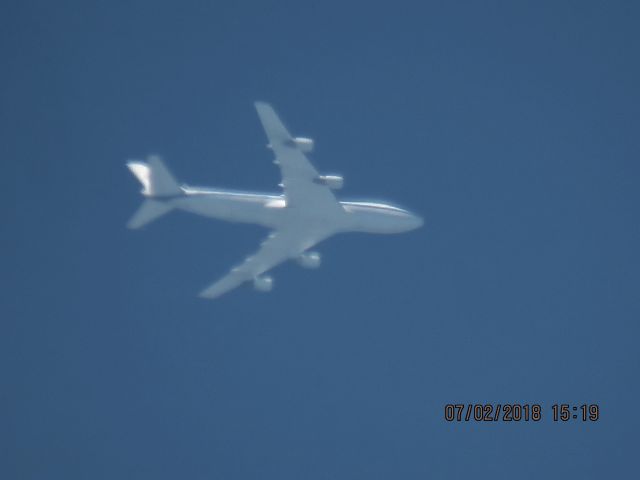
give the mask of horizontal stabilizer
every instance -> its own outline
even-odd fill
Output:
[[[158,200],[146,199],[131,218],[127,224],[127,227],[131,229],[137,229],[147,224],[169,212],[173,207],[167,203]]]

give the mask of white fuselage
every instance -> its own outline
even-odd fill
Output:
[[[175,208],[216,219],[234,222],[257,224],[271,229],[278,230],[291,225],[301,225],[331,234],[349,232],[358,232],[388,234],[405,232],[418,228],[423,224],[423,220],[417,215],[392,205],[379,203],[343,201],[339,203],[344,207],[341,211],[303,210],[288,207],[284,195],[264,194],[182,186],[184,194],[164,200]]]

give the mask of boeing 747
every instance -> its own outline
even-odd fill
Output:
[[[141,193],[146,199],[127,224],[129,228],[138,229],[174,209],[181,210],[221,220],[257,224],[272,230],[256,253],[200,293],[200,297],[212,299],[220,296],[250,280],[258,291],[271,291],[274,281],[266,272],[285,261],[293,258],[304,268],[318,268],[321,260],[320,253],[309,250],[320,242],[338,233],[355,232],[386,234],[407,232],[421,226],[424,222],[419,216],[393,205],[375,202],[338,201],[333,192],[343,187],[343,177],[336,175],[320,175],[305,155],[313,150],[313,140],[291,135],[270,105],[256,101],[255,106],[269,142],[268,147],[273,151],[282,176],[282,193],[269,195],[246,192],[235,192],[218,189],[196,188],[180,184],[174,178],[158,156],[149,156],[146,161],[129,161],[127,166],[143,186]]]

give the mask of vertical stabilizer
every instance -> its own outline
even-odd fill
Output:
[[[171,199],[184,193],[180,186],[159,157],[157,156],[149,156],[146,162],[140,161],[131,161],[127,163],[127,166],[140,182],[143,188],[141,192],[143,196],[147,197],[143,203],[131,218],[127,224],[127,228],[137,229],[147,224],[172,210]]]
[[[133,161],[128,162],[127,166],[130,170],[137,178],[143,186],[142,194],[148,197],[167,197],[179,195],[183,193],[178,183],[158,156],[148,156],[147,162]]]

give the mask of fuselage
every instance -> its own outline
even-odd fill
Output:
[[[317,268],[321,261],[320,253],[310,249],[335,234],[351,232],[386,234],[406,232],[420,227],[423,223],[420,217],[397,206],[381,202],[361,201],[339,201],[333,192],[342,188],[344,181],[342,175],[320,175],[307,156],[313,149],[314,141],[308,138],[292,136],[271,106],[264,102],[256,102],[255,107],[267,138],[269,147],[280,170],[282,193],[270,194],[180,185],[159,157],[151,154],[145,161],[131,159],[126,165],[142,186],[142,194],[145,199],[126,224],[128,228],[139,229],[175,209],[189,212],[214,219],[260,225],[270,230],[268,237],[263,241],[259,249],[221,278],[201,291],[200,297],[211,299],[216,298],[250,280],[258,291],[270,291],[274,280],[266,273],[285,261],[294,260],[304,268]]]
[[[173,207],[196,214],[227,221],[256,224],[272,229],[281,229],[289,225],[301,225],[330,233],[358,232],[386,234],[407,232],[421,226],[424,222],[419,216],[396,206],[379,202],[341,201],[342,210],[329,212],[311,209],[302,210],[288,207],[284,195],[256,193],[185,186],[181,189],[185,194],[166,199]]]

